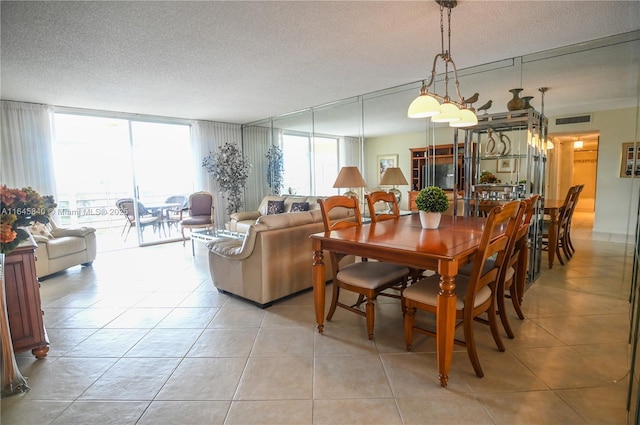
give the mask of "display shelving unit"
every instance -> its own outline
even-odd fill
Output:
[[[545,180],[546,148],[548,121],[546,117],[533,109],[478,115],[478,125],[456,130],[456,137],[460,140],[463,133],[464,159],[464,175],[468,177],[463,182],[464,215],[473,215],[478,213],[478,207],[481,202],[506,202],[516,199],[523,199],[533,194],[541,194],[541,199],[531,224],[530,232],[529,281],[535,280],[540,272],[542,252],[542,227]],[[481,181],[482,172],[493,174],[498,181],[491,182]]]

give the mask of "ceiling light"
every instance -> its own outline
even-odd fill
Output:
[[[582,140],[578,140],[573,142],[573,148],[576,149],[582,149],[584,145],[584,142]]]
[[[547,141],[546,146],[547,150],[549,150],[554,149],[554,145],[551,141]]]
[[[433,122],[448,122],[453,127],[469,127],[477,124],[477,118],[474,107],[469,107],[460,93],[456,64],[450,54],[451,22],[451,11],[457,4],[457,0],[435,0],[440,6],[441,52],[434,57],[430,78],[427,84],[423,79],[419,96],[410,104],[407,114],[409,118],[422,118],[431,117]],[[432,86],[435,80],[436,69],[439,58],[445,63],[445,96],[427,92],[428,88]],[[449,64],[453,68],[454,82],[459,101],[455,101],[450,98],[448,93],[449,75]],[[445,51],[444,36],[444,12],[447,8],[447,48]],[[441,106],[437,100],[443,101]],[[477,95],[471,97],[477,99]]]

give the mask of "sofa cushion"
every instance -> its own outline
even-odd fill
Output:
[[[87,249],[86,243],[86,239],[82,237],[66,236],[68,237],[61,237],[52,239],[47,242],[47,248],[49,255],[49,259],[52,259],[72,254],[83,251]]]
[[[271,215],[284,213],[284,200],[269,200],[268,203],[267,211],[267,215]]]
[[[309,211],[310,207],[310,206],[309,202],[295,202],[291,204],[291,212]]]

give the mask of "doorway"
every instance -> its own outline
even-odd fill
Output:
[[[595,211],[595,206],[597,187],[597,173],[599,132],[590,132],[588,133],[557,133],[549,136],[550,142],[548,146],[548,165],[546,195],[547,199],[563,199],[569,188],[575,185],[584,184],[584,188],[580,196],[575,212],[580,212],[582,216],[593,221],[593,215]]]

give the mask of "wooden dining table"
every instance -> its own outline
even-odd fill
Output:
[[[438,229],[423,229],[417,213],[393,219],[335,231],[311,234],[313,254],[313,288],[315,312],[318,332],[324,333],[326,273],[323,250],[326,250],[405,265],[411,267],[437,271],[441,277],[440,282],[440,289],[437,299],[436,339],[438,368],[440,385],[446,387],[453,353],[456,309],[455,278],[460,267],[472,259],[478,248],[486,219],[482,217],[463,217],[443,216]]]
[[[550,270],[553,266],[558,244],[558,220],[561,210],[564,205],[565,201],[564,199],[544,199],[544,214],[549,215],[548,240],[548,265]]]

